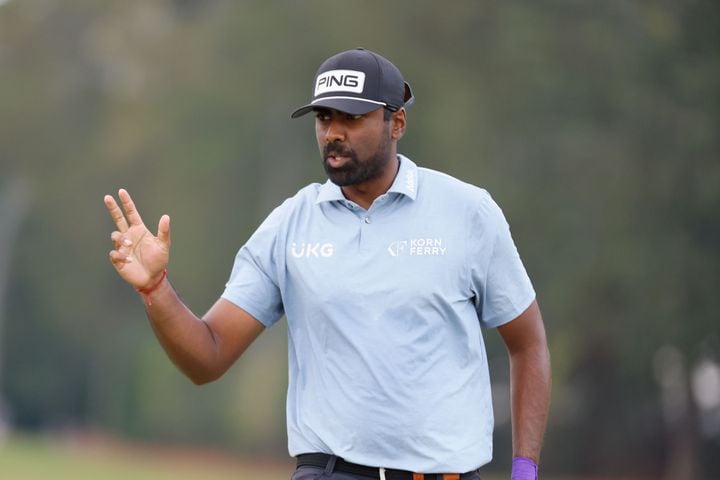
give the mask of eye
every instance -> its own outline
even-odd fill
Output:
[[[331,117],[330,113],[327,111],[318,110],[315,115],[317,120],[324,121],[329,121]]]
[[[358,115],[346,114],[345,116],[346,120],[352,121],[356,121],[361,119],[365,116],[363,115]]]

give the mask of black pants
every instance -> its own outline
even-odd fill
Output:
[[[335,461],[337,457],[331,457],[328,463],[325,467],[307,466],[301,466],[296,469],[290,480],[368,480],[370,477],[348,473],[335,471]],[[462,475],[462,480],[482,480],[478,471]],[[424,474],[424,480],[442,480],[442,475]]]

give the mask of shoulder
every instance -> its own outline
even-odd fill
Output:
[[[465,182],[445,173],[427,168],[419,167],[419,195],[422,195],[424,205],[431,205],[450,217],[462,219],[469,231],[474,232],[479,230],[486,231],[501,231],[508,228],[507,221],[501,208],[488,191],[484,188]]]
[[[323,186],[323,184],[317,183],[311,183],[297,191],[293,196],[286,199],[284,203],[293,208],[299,208],[316,205],[320,193]]]
[[[282,212],[288,213],[316,205],[319,194],[323,185],[319,183],[312,183],[300,189],[292,196],[285,199],[276,209]]]
[[[467,209],[475,211],[483,211],[488,213],[498,207],[489,192],[483,188],[466,182],[443,172],[423,167],[418,167],[420,188],[433,202],[449,202],[457,206],[462,206]]]
[[[287,198],[268,215],[263,222],[263,227],[268,228],[277,227],[287,222],[290,218],[315,207],[320,189],[322,185],[318,183],[312,183],[302,188],[292,196]]]

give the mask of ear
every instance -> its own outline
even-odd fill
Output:
[[[407,123],[406,112],[404,108],[400,108],[398,111],[393,113],[391,119],[392,125],[392,129],[391,136],[393,140],[400,140],[404,134],[406,129]]]

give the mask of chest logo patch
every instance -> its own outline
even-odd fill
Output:
[[[299,243],[293,242],[290,249],[292,257],[299,258],[310,258],[314,257],[316,258],[325,257],[325,258],[333,256],[334,252],[334,245],[331,243],[322,243],[318,242],[314,243],[310,242],[307,243],[303,242]]]
[[[386,248],[391,256],[396,257],[405,255],[414,256],[444,256],[447,249],[443,242],[443,238],[415,238],[411,239],[394,241]]]

